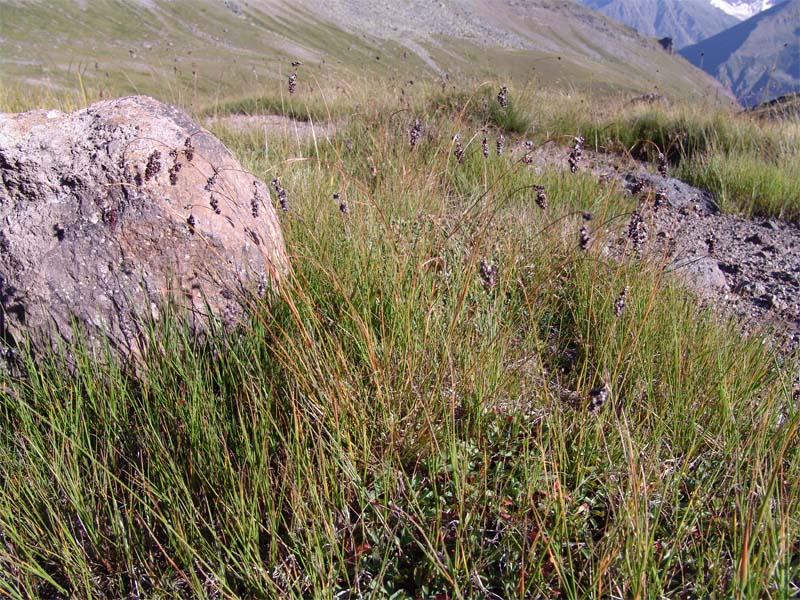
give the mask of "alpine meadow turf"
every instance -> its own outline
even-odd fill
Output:
[[[20,348],[0,383],[0,593],[13,598],[532,598],[793,597],[800,587],[800,407],[793,393],[794,357],[775,353],[760,335],[742,336],[736,326],[668,278],[660,256],[615,258],[606,248],[623,233],[636,202],[621,186],[566,167],[572,136],[613,140],[628,151],[641,138],[667,152],[678,118],[672,109],[625,116],[604,99],[512,87],[509,107],[496,105],[501,82],[446,92],[419,84],[402,101],[368,84],[349,93],[207,101],[197,115],[264,111],[331,121],[332,136],[285,136],[215,124],[214,131],[247,167],[266,182],[278,176],[287,195],[280,216],[293,268],[280,292],[252,310],[246,325],[193,340],[178,311],[151,325],[149,349],[135,365],[75,348],[37,355]],[[683,119],[670,168],[696,182],[716,177],[733,210],[797,216],[797,188],[769,180],[759,198],[776,198],[757,207],[737,183],[751,166],[735,157],[752,154],[796,178],[797,153],[787,134],[757,121]],[[522,141],[563,154],[562,166],[530,167]],[[47,104],[22,93],[4,97],[5,108]]]

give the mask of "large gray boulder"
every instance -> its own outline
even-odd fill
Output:
[[[6,346],[27,338],[40,343],[75,342],[74,322],[80,325],[92,346],[99,349],[107,341],[121,354],[139,354],[149,320],[158,320],[168,298],[185,309],[194,328],[203,329],[210,312],[228,325],[238,322],[247,304],[277,285],[288,267],[281,231],[266,185],[244,170],[223,144],[177,108],[148,97],[136,96],[99,102],[72,114],[41,110],[18,114],[0,114],[0,335]]]

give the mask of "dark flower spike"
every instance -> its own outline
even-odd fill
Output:
[[[484,135],[482,142],[482,151],[484,158],[488,158],[489,154],[489,144],[487,136]]]
[[[422,121],[420,117],[416,117],[414,124],[410,130],[409,133],[410,142],[412,150],[415,149],[416,146],[423,133],[424,129]]]
[[[295,72],[289,76],[288,81],[288,90],[290,95],[294,93],[296,88],[297,80],[297,73]]]
[[[160,172],[161,168],[161,154],[158,150],[154,150],[150,155],[147,162],[144,177],[146,182],[154,177]]]
[[[504,134],[500,133],[498,136],[496,143],[496,149],[498,156],[502,155],[504,150],[505,144],[505,138]]]
[[[536,196],[536,202],[539,207],[544,210],[548,208],[548,201],[545,187],[543,185],[535,184],[533,186],[537,193]]]
[[[192,143],[191,138],[187,137],[184,143],[184,154],[188,162],[192,162],[194,157],[194,153],[195,149]]]
[[[259,191],[258,185],[254,180],[253,185],[253,196],[251,199],[251,213],[254,218],[258,218],[260,205],[263,200]]]
[[[522,162],[527,165],[532,165],[534,158],[533,151],[534,145],[533,141],[527,139],[524,143],[524,147],[527,153],[522,157]]]
[[[216,182],[219,172],[216,167],[214,168],[211,176],[207,180],[205,187],[205,191],[211,192]]]
[[[634,211],[629,222],[628,231],[627,235],[632,244],[635,253],[638,258],[641,258],[644,245],[646,243],[648,235],[648,230],[647,226],[644,222],[641,215],[638,211]]]
[[[168,171],[169,179],[171,185],[177,185],[178,175],[182,167],[181,163],[179,161],[179,157],[177,149],[172,149],[169,154],[170,158],[172,158],[173,162]],[[189,138],[186,138],[186,142],[190,142]]]
[[[617,318],[621,316],[625,308],[626,304],[627,297],[629,293],[629,287],[625,286],[616,299],[614,305],[614,313]]]
[[[216,215],[217,214],[221,214],[221,210],[219,206],[219,202],[217,198],[213,192],[211,194],[210,204]]]
[[[607,383],[603,383],[603,385],[593,388],[589,391],[589,411],[593,413],[598,413],[603,406],[604,406],[611,396],[611,388]]]
[[[658,158],[658,170],[659,174],[663,177],[668,177],[668,162],[665,154],[659,151]]]
[[[340,200],[339,207],[340,212],[345,215],[349,214],[350,210],[349,211],[349,206],[346,199],[341,197],[338,192],[333,192],[333,200]]]
[[[508,95],[509,91],[507,86],[502,86],[497,96],[497,100],[501,107],[506,108],[508,105]]]
[[[275,190],[276,194],[278,198],[280,207],[284,212],[288,211],[288,200],[286,191],[281,185],[278,176],[271,181],[271,184]]]
[[[588,229],[583,225],[580,230],[579,235],[580,246],[582,250],[587,250],[591,242],[591,238]]]
[[[464,155],[464,151],[463,147],[461,143],[461,137],[459,133],[456,133],[453,139],[454,145],[454,154],[456,158],[459,163],[463,163]]]
[[[489,291],[494,288],[497,282],[498,268],[496,265],[491,264],[483,257],[480,264],[480,276],[483,284],[486,291]]]
[[[569,156],[568,161],[571,173],[576,173],[578,169],[578,166],[583,154],[583,147],[585,143],[585,138],[580,135],[574,138],[574,145]]]

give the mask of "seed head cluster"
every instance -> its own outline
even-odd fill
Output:
[[[580,248],[583,250],[587,250],[591,242],[591,238],[588,229],[584,226],[582,226],[579,233],[579,238]]]
[[[179,161],[178,151],[174,149],[169,153],[173,160],[173,164],[171,166],[168,171],[170,184],[174,186],[177,184],[178,178],[178,174],[182,167],[181,163]],[[190,140],[187,138],[187,142]],[[188,161],[188,155],[187,158]]]
[[[632,244],[633,249],[637,257],[641,258],[644,245],[646,244],[648,235],[648,229],[646,224],[645,224],[639,211],[633,211],[629,223],[627,235]]]
[[[585,142],[585,138],[580,135],[574,138],[574,144],[568,158],[571,173],[576,173],[578,169],[578,166],[583,154],[583,149]]]
[[[545,187],[544,185],[534,184],[534,188],[536,191],[536,204],[543,210],[548,209],[548,200]]]
[[[659,174],[663,177],[668,177],[668,163],[666,155],[663,152],[659,151],[658,156],[658,170]]]
[[[338,192],[333,192],[333,198],[335,201],[339,201],[339,209],[342,214],[345,215],[349,214],[350,210],[346,199],[341,197]]]
[[[509,91],[507,86],[502,86],[497,96],[497,100],[499,104],[502,108],[506,108],[508,105],[508,95]]]
[[[188,162],[192,162],[194,155],[195,149],[193,145],[190,137],[187,137],[184,142],[184,154]]]
[[[496,142],[496,146],[497,156],[501,156],[503,153],[505,145],[505,138],[504,134],[500,133],[497,138]]]
[[[458,132],[453,138],[454,146],[454,155],[459,163],[463,163],[464,157],[464,149],[461,142],[461,136]]]
[[[211,192],[217,180],[219,172],[216,167],[214,168],[211,176],[207,180],[205,187],[204,186],[205,191]]]
[[[210,204],[212,208],[217,215],[221,214],[221,210],[219,204],[219,202],[215,194],[212,191],[210,200]]]
[[[284,212],[288,211],[288,200],[286,191],[281,185],[278,176],[271,181],[271,184],[275,190],[279,203],[280,207]]]
[[[484,135],[482,141],[482,151],[484,158],[488,158],[489,154],[489,144],[487,136]]]
[[[621,316],[625,308],[628,294],[629,294],[629,287],[625,286],[616,299],[614,303],[614,313],[617,318]]]
[[[156,176],[160,172],[161,168],[161,154],[158,150],[154,150],[149,156],[146,166],[145,173],[144,177],[145,181],[148,181]]]
[[[410,143],[412,150],[416,148],[417,144],[423,133],[424,129],[423,123],[421,118],[417,117],[415,120],[413,125],[409,132]]]
[[[591,389],[589,393],[589,411],[593,413],[598,413],[611,396],[611,388],[606,382],[602,385]]]
[[[534,156],[532,151],[534,146],[532,141],[528,140],[524,142],[524,147],[526,152],[523,157],[522,160],[523,163],[529,166],[534,162]]]
[[[486,291],[489,291],[494,288],[497,282],[498,270],[497,266],[489,263],[485,258],[482,258],[480,265],[480,277]]]
[[[253,182],[253,195],[251,199],[251,213],[254,218],[258,218],[259,214],[260,206],[263,200],[259,191],[258,184],[255,182]]]
[[[642,192],[646,183],[641,179],[634,177],[630,182],[629,187],[630,193],[635,196]]]
[[[290,95],[294,93],[296,88],[297,82],[297,74],[298,73],[294,72],[289,76],[288,81],[288,90]]]

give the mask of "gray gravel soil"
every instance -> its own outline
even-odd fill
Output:
[[[641,226],[625,224],[621,237],[612,244],[611,252],[617,255],[634,253],[632,233],[637,232],[643,257],[663,262],[665,271],[674,274],[696,292],[701,303],[738,318],[744,332],[769,331],[769,339],[782,353],[800,348],[800,227],[774,219],[748,218],[720,212],[711,194],[676,179],[658,174],[652,166],[623,157],[586,151],[579,168],[607,181],[616,181],[638,200],[636,211],[641,218]],[[535,150],[533,166],[560,164],[567,168],[567,150],[553,147]]]

